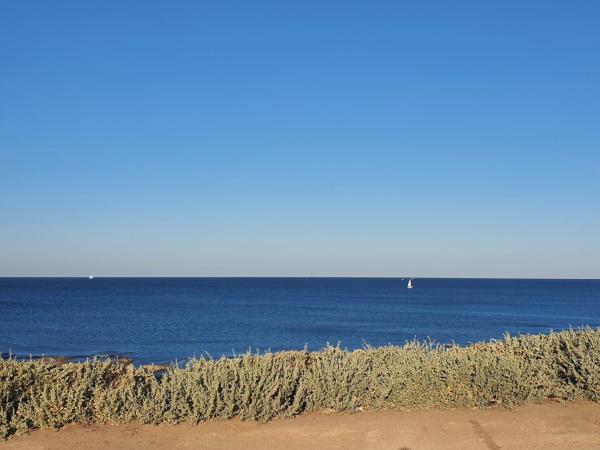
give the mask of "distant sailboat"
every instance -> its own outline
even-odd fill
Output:
[[[95,279],[94,278],[94,276],[93,275],[89,275],[88,279],[89,278],[91,280]]]
[[[412,279],[409,279],[408,282],[407,287],[408,289],[412,289],[413,288]]]

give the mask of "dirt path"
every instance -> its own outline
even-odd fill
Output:
[[[489,450],[512,449],[600,449],[600,404],[581,402],[565,404],[549,402],[542,405],[530,405],[518,408],[513,413],[501,408],[485,410],[363,412],[356,414],[307,414],[291,419],[276,420],[266,424],[234,420],[201,424],[197,427],[184,424],[173,426],[152,426],[130,425],[123,426],[77,425],[58,431],[37,431],[25,436],[14,437],[0,444],[1,450],[82,449],[258,449],[362,450],[371,449],[410,450],[427,449],[478,449]]]

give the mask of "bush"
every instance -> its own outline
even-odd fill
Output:
[[[43,360],[21,362],[13,359],[0,359],[0,438],[38,428],[59,428],[70,423],[175,423],[186,421],[195,424],[205,420],[235,417],[265,421],[273,418],[320,410],[353,411],[363,408],[375,409],[481,407],[498,404],[510,407],[528,402],[539,402],[547,398],[600,400],[600,330],[584,329],[546,335],[506,336],[503,340],[460,347],[446,347],[410,342],[401,347],[388,346],[350,351],[329,347],[319,352],[294,351],[260,355],[248,354],[235,358],[214,360],[192,359],[183,367],[171,366],[158,378],[149,367],[136,367],[112,360],[61,364]]]

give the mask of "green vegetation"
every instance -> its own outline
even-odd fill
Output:
[[[259,355],[249,354],[231,359],[209,360],[190,360],[184,368],[170,367],[158,379],[149,367],[136,367],[113,361],[95,361],[60,364],[43,361],[18,362],[12,359],[0,360],[0,437],[5,437],[35,428],[57,428],[72,423],[122,423],[132,421],[151,423],[201,422],[205,420],[237,417],[264,421],[272,418],[319,410],[354,411],[364,407],[372,409],[482,407],[499,404],[509,407],[527,402],[539,402],[547,398],[599,400],[600,396],[600,330],[585,329],[542,335],[522,336],[463,347],[441,347],[414,342],[398,347],[369,348],[350,352],[331,347],[319,352],[298,351]]]

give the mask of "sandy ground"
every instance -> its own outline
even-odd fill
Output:
[[[128,425],[124,426],[99,425],[71,426],[59,431],[37,431],[25,436],[14,437],[0,444],[1,450],[76,449],[280,449],[286,450],[303,449],[317,450],[388,449],[392,450],[443,449],[482,449],[487,450],[510,449],[600,449],[600,404],[582,402],[563,404],[548,402],[542,405],[526,405],[511,412],[501,408],[486,410],[453,410],[363,412],[355,414],[340,414],[312,413],[289,419],[282,419],[263,424],[235,420],[206,423],[196,426],[184,424],[169,426]]]

